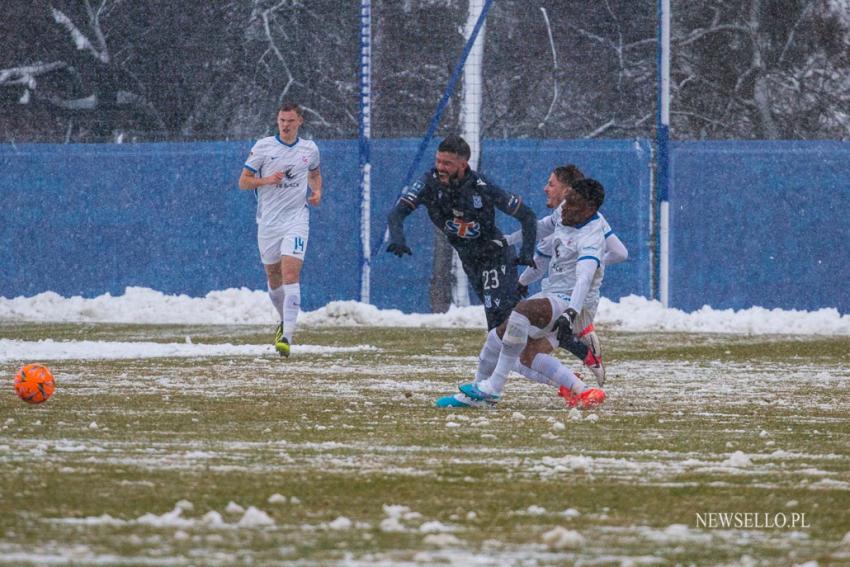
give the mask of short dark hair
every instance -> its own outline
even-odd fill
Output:
[[[604,201],[605,197],[605,191],[603,186],[596,180],[589,178],[584,178],[571,185],[574,190],[591,204],[595,206],[596,210],[600,209]]]
[[[439,152],[446,152],[453,153],[466,160],[469,160],[471,153],[470,145],[459,135],[449,135],[439,144],[438,149]]]
[[[584,174],[573,164],[556,167],[552,172],[560,182],[571,187],[578,181],[585,178]]]
[[[302,109],[301,109],[300,105],[296,103],[291,101],[287,101],[282,104],[279,108],[277,113],[288,111],[295,112],[299,117],[303,117]]]

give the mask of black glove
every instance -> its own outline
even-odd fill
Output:
[[[524,285],[520,283],[518,283],[517,288],[517,292],[520,298],[520,299],[528,297],[529,291],[528,285]]]
[[[528,266],[532,268],[537,269],[536,264],[534,260],[533,253],[526,253],[520,252],[520,254],[515,260],[515,264]]]
[[[573,328],[577,313],[574,309],[568,308],[556,321],[553,327],[559,344],[563,349],[573,341]]]
[[[399,257],[403,257],[405,254],[412,255],[412,251],[405,243],[401,243],[391,242],[387,247],[387,251],[394,254]]]

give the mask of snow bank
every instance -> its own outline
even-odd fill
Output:
[[[184,295],[168,295],[146,288],[128,287],[123,295],[117,297],[107,294],[88,299],[77,296],[66,298],[52,292],[45,292],[32,297],[0,298],[0,323],[45,322],[168,324],[258,324],[267,325],[275,322],[275,316],[266,292],[243,288],[214,291],[203,297],[194,298]],[[675,309],[665,309],[656,301],[637,296],[628,296],[617,302],[601,299],[596,321],[613,329],[638,332],[680,332],[758,334],[850,335],[850,315],[842,315],[835,309],[823,309],[812,312],[755,307],[742,310],[717,310],[707,306],[690,313]],[[391,309],[381,309],[354,301],[334,301],[315,311],[303,313],[299,321],[302,325],[315,327],[350,326],[481,328],[486,326],[483,308],[479,306],[455,308],[444,314],[407,314]]]

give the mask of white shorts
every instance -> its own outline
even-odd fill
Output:
[[[556,334],[552,329],[557,318],[569,307],[570,299],[568,295],[564,294],[548,292],[539,292],[528,299],[548,299],[555,315],[544,328],[539,328],[532,325],[529,329],[529,339],[547,338],[554,349],[558,345]],[[594,301],[586,301],[581,311],[578,315],[575,322],[573,331],[576,336],[584,329],[593,322],[598,306],[598,300]]]
[[[266,265],[278,264],[283,256],[289,256],[303,260],[305,256],[309,239],[309,219],[293,222],[273,229],[258,227],[257,240],[262,263]]]

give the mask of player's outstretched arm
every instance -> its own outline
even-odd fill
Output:
[[[603,258],[603,262],[605,266],[609,266],[615,264],[625,261],[628,257],[628,250],[624,244],[616,235],[613,233],[606,237],[606,251]]]
[[[580,259],[576,264],[576,281],[570,296],[570,300],[569,307],[578,312],[582,310],[585,299],[590,288],[594,276],[599,266],[599,262],[597,258],[588,258],[586,259]]]
[[[519,255],[517,259],[518,264],[529,266],[535,266],[534,259],[534,253],[537,237],[537,220],[535,214],[525,203],[519,205],[513,215],[521,223],[522,239],[522,244]]]
[[[519,284],[527,288],[531,284],[541,279],[545,274],[548,269],[551,258],[548,256],[535,253],[534,258],[535,267],[528,267],[519,275]]]
[[[388,225],[390,241],[387,247],[387,251],[401,257],[405,255],[412,255],[412,251],[406,244],[403,227],[404,219],[414,210],[400,198],[388,215]]]
[[[537,233],[536,237],[538,240],[542,240],[553,233],[556,227],[556,223],[552,215],[547,215],[547,216],[537,221]],[[515,231],[504,237],[508,245],[513,245],[519,244],[523,241],[522,234],[522,229]]]

